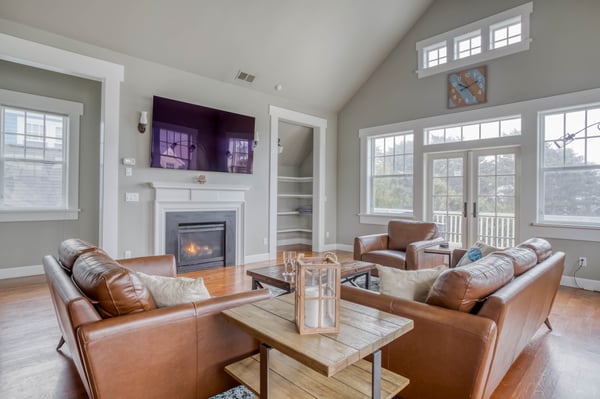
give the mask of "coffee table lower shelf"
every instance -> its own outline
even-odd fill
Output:
[[[276,399],[299,398],[371,398],[371,363],[363,359],[356,362],[330,377],[324,375],[304,365],[272,348],[270,352],[270,398]],[[260,386],[260,355],[256,354],[225,367],[226,372],[251,390],[255,395],[259,396]],[[381,369],[381,398],[391,399],[399,392],[408,385],[409,379],[385,369]]]

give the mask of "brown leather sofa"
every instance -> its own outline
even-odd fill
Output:
[[[354,237],[354,259],[402,269],[420,269],[433,267],[444,263],[444,256],[437,254],[428,254],[424,252],[425,248],[447,242],[439,235],[436,223],[428,222],[401,220],[391,220],[388,224],[388,233],[376,234]]]
[[[147,274],[175,276],[175,262],[171,255],[136,258],[115,262],[101,250],[80,240],[70,238],[60,245],[58,258],[48,255],[42,260],[62,336],[58,350],[65,341],[89,397],[97,399],[140,398],[207,398],[239,384],[224,372],[224,366],[258,351],[258,343],[251,337],[223,320],[221,310],[270,297],[268,290],[259,290],[213,298],[203,301],[156,309],[151,296],[132,271],[142,271]]]
[[[514,362],[544,322],[550,328],[548,317],[563,273],[565,254],[561,252],[553,253],[549,243],[543,239],[533,238],[516,247],[494,253],[471,264],[446,270],[440,276],[430,291],[426,303],[415,302],[347,286],[342,287],[342,298],[393,313],[414,320],[414,330],[383,348],[381,365],[410,379],[410,383],[400,394],[401,399],[486,399],[490,397]]]

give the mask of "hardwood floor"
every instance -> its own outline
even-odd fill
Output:
[[[550,318],[554,329],[551,333],[543,326],[510,370],[491,399],[585,399],[600,398],[600,293],[565,287],[560,287]],[[6,280],[0,280],[0,398],[6,399],[37,398],[77,399],[87,397],[66,348],[65,354],[55,351],[60,335],[47,286],[43,276]],[[275,263],[271,261],[193,273],[203,277],[210,292],[215,296],[250,289],[251,281],[246,275],[246,270]],[[346,252],[337,252],[340,259],[350,259],[353,254]]]

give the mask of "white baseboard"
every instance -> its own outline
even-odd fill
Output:
[[[278,240],[277,242],[277,246],[295,245],[297,244],[308,245],[312,245],[312,240],[308,239],[298,238],[289,238],[291,239],[286,239]]]
[[[596,291],[600,291],[600,281],[596,280],[581,278],[577,277],[576,279],[572,276],[565,276],[563,275],[561,279],[561,285],[576,288],[581,288],[587,290]]]
[[[336,250],[351,252],[354,250],[353,245],[341,244],[335,244]]]
[[[245,264],[252,263],[261,262],[270,260],[270,256],[269,253],[264,253],[262,254],[258,254],[245,256],[244,258],[244,262]]]
[[[26,266],[7,268],[0,268],[0,279],[7,279],[40,275],[44,274],[43,265],[33,265],[31,266]]]

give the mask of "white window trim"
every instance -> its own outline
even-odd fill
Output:
[[[417,142],[414,131],[405,129],[399,130],[394,128],[398,124],[361,129],[359,130],[360,148],[360,211],[359,215],[360,223],[364,224],[387,225],[390,219],[413,219],[415,213],[414,209],[415,199],[415,162],[414,158],[415,146]],[[371,210],[370,198],[371,200],[371,188],[369,182],[369,177],[371,173],[370,150],[370,138],[374,136],[396,135],[413,134],[413,213],[373,213]]]
[[[533,11],[533,1],[508,10],[438,35],[420,41],[416,43],[419,63],[417,73],[419,79],[437,74],[502,57],[512,54],[528,50],[532,39],[530,37],[530,15]],[[521,15],[522,33],[522,40],[518,43],[495,49],[490,49],[490,27],[498,24],[504,21]],[[481,31],[482,46],[481,53],[460,59],[455,59],[456,53],[454,48],[455,38],[466,35],[477,30]],[[425,53],[425,49],[441,42],[446,42],[448,59],[447,63],[427,68],[424,62]]]
[[[65,141],[68,156],[65,163],[67,170],[67,209],[34,209],[0,210],[0,222],[35,221],[64,220],[77,220],[79,215],[78,201],[79,193],[78,189],[79,175],[79,140],[80,118],[83,113],[83,104],[65,100],[0,89],[0,102],[5,106],[22,108],[44,112],[64,115],[68,117],[69,131]]]

